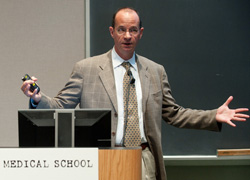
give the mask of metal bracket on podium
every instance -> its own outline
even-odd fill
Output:
[[[75,137],[75,119],[74,110],[70,110],[65,109],[61,110],[62,109],[56,109],[54,116],[55,120],[55,147],[74,147],[75,145],[74,141]]]

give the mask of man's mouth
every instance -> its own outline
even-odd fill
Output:
[[[133,43],[123,43],[124,45],[129,46]]]

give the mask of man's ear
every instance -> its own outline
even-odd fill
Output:
[[[143,26],[140,30],[140,38],[141,40],[143,33],[144,29]]]
[[[109,29],[111,37],[113,38],[114,29],[111,25],[109,28]]]

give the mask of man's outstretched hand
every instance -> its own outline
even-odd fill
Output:
[[[246,118],[249,118],[249,115],[244,114],[241,112],[246,112],[250,110],[247,108],[241,108],[233,109],[229,109],[229,107],[228,107],[230,103],[233,99],[233,98],[231,95],[224,104],[218,108],[216,115],[216,118],[217,122],[224,123],[226,123],[234,127],[236,127],[236,125],[231,121],[246,121]]]

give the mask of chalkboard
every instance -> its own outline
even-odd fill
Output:
[[[168,75],[174,97],[178,103],[184,107],[196,109],[214,109],[223,104],[230,95],[234,95],[234,99],[229,108],[244,107],[250,107],[250,15],[250,2],[243,0],[169,0],[162,1],[144,0],[128,0],[124,1],[106,0],[90,0],[90,14],[91,34],[90,38],[91,46],[91,56],[103,53],[109,50],[113,47],[113,40],[110,36],[108,29],[111,23],[113,12],[120,7],[126,6],[130,6],[135,8],[139,11],[143,26],[145,28],[143,36],[135,52],[165,66]],[[162,137],[163,151],[164,155],[212,155],[216,154],[216,150],[222,148],[250,148],[250,121],[242,123],[236,123],[237,129],[224,124],[221,133],[205,131],[181,129],[170,126],[163,122],[162,129]]]

